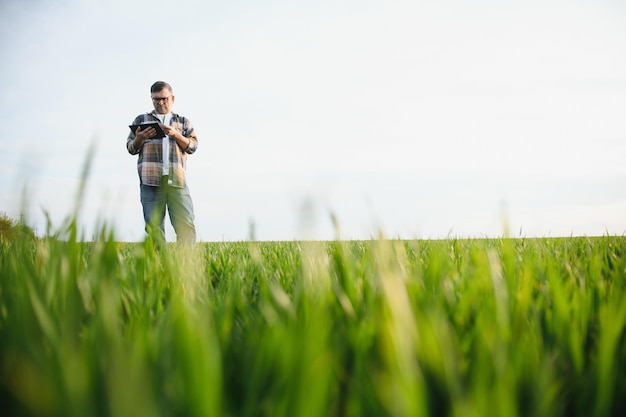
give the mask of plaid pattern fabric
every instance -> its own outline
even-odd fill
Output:
[[[163,173],[163,164],[162,139],[153,139],[145,141],[143,145],[140,149],[135,149],[133,145],[135,134],[131,131],[127,139],[127,149],[130,154],[134,155],[139,154],[138,158],[137,169],[141,184],[152,186],[160,186]],[[185,186],[186,181],[185,176],[186,162],[187,154],[191,154],[196,151],[198,144],[197,136],[191,123],[188,119],[173,113],[170,124],[184,136],[191,140],[187,149],[183,149],[179,147],[174,139],[169,139],[170,151],[169,150],[170,169],[169,178],[172,182],[172,186],[181,188]],[[136,117],[132,124],[139,124],[159,120],[153,111]]]

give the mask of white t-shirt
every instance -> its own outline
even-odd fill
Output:
[[[163,165],[163,175],[169,175],[170,162],[169,159],[169,136],[165,136],[162,140]],[[163,125],[170,125],[172,115],[170,114],[162,115],[164,114],[157,114],[157,116]]]

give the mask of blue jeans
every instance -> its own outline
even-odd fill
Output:
[[[158,234],[158,238],[165,243],[165,230],[164,223],[166,207],[170,218],[171,223],[176,233],[178,243],[193,244],[196,240],[196,232],[194,224],[194,214],[192,201],[187,185],[183,188],[174,187],[167,185],[167,181],[164,181],[164,185],[160,187],[140,185],[140,195],[146,227],[146,232],[151,233],[152,230]]]

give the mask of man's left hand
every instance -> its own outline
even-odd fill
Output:
[[[173,127],[168,125],[162,125],[163,130],[167,136],[172,137],[170,138],[176,139],[177,136],[175,135],[179,132]]]

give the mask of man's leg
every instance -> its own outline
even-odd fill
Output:
[[[194,213],[192,200],[187,185],[183,188],[168,187],[168,210],[171,222],[176,232],[178,243],[191,244],[195,243],[196,239],[196,232],[194,222]]]
[[[145,223],[145,229],[149,236],[155,233],[160,244],[165,242],[165,229],[164,224],[166,196],[164,190],[159,187],[147,186],[142,184],[140,193]]]

